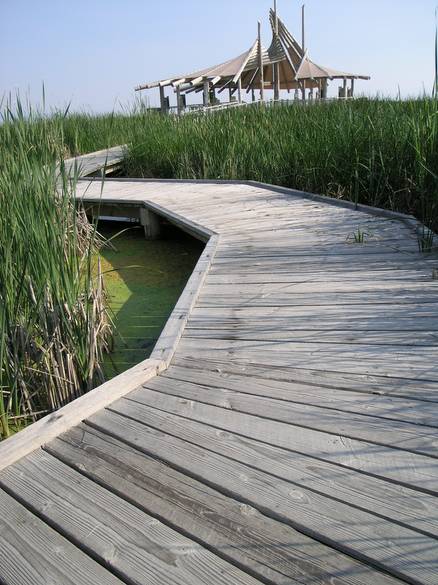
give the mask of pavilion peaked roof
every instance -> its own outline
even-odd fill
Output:
[[[146,84],[138,87],[137,90],[144,89],[149,89],[163,85],[172,85],[178,83],[183,83],[195,85],[202,82],[205,79],[228,78],[237,79],[245,72],[257,68],[258,64],[258,43],[257,39],[248,50],[236,57],[222,63],[186,74],[172,77]],[[270,64],[268,52],[262,45],[263,64]]]
[[[304,49],[296,40],[272,8],[270,11],[270,21],[273,34],[273,39],[269,51],[273,62],[287,61],[291,70],[293,71],[295,79],[289,81],[343,78],[354,78],[369,79],[368,76],[352,73],[348,73],[316,64],[309,57],[307,53]],[[276,24],[278,27],[278,35],[276,31]],[[293,73],[290,70],[289,74]]]
[[[139,86],[136,90],[170,86],[176,89],[177,94],[199,91],[209,83],[209,87],[221,90],[227,87],[232,91],[244,89],[248,91],[260,88],[269,89],[274,89],[274,99],[278,99],[278,90],[282,90],[322,88],[327,79],[369,79],[369,77],[360,74],[350,73],[319,65],[310,59],[306,50],[294,37],[279,17],[275,10],[271,9],[269,15],[273,36],[268,51],[262,44],[260,36],[260,22],[258,37],[248,50],[237,56],[222,63],[182,75],[175,76]]]

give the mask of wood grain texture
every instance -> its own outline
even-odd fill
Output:
[[[234,412],[240,412],[304,427],[369,442],[375,444],[435,457],[437,456],[438,432],[436,428],[400,420],[350,412],[345,413],[340,409],[331,409],[305,403],[286,401],[239,391],[204,386],[198,382],[195,383],[159,377],[146,383],[147,388],[172,396],[176,396],[224,408]],[[135,393],[129,396],[139,397],[142,395]]]
[[[123,582],[90,558],[51,528],[2,490],[0,492],[0,583],[7,585],[46,585],[51,584],[66,585],[123,585]]]
[[[128,399],[162,410],[214,426],[225,431],[230,431],[283,448],[305,454],[344,466],[359,472],[363,472],[438,495],[438,459],[371,443],[348,437],[341,434],[333,434],[314,429],[302,427],[297,424],[285,423],[250,414],[230,410],[227,404],[216,406],[185,398],[169,396],[146,388],[132,392]]]
[[[119,440],[88,426],[73,429],[46,447],[54,455],[120,496],[195,540],[203,542],[209,549],[245,570],[271,583],[329,583],[332,578],[339,579],[339,583],[365,583],[369,572],[363,565],[322,545],[287,526],[262,514],[254,507],[224,495],[218,491],[174,469]],[[376,578],[376,583],[387,583],[389,578],[371,569],[369,574]]]
[[[132,404],[127,400],[122,400],[95,416],[90,423],[93,427],[111,429],[111,434],[123,437],[123,425],[130,425],[126,417],[162,432],[150,435],[148,449],[151,453],[155,440],[167,442],[169,439],[160,433],[166,433],[217,454],[253,467],[279,478],[285,479],[298,486],[310,489],[363,510],[438,538],[438,513],[435,497],[412,489],[365,474],[361,474],[359,479],[355,471],[328,461],[270,445],[261,439],[256,440],[203,423],[192,420],[144,405]]]
[[[64,464],[49,454],[40,450],[35,452],[23,461],[7,468],[0,478],[1,485],[10,492],[15,492],[22,502],[58,531],[77,544],[122,579],[137,585],[202,585],[206,582],[216,585],[222,584],[222,575],[226,574],[229,583],[236,585],[255,585],[257,582],[217,556],[105,489]]]
[[[202,397],[202,387],[236,391],[246,394],[272,398],[288,402],[311,405],[349,413],[355,413],[434,427],[438,427],[438,410],[436,405],[423,401],[412,390],[410,399],[394,396],[389,396],[375,392],[372,388],[365,388],[364,392],[357,391],[353,388],[349,389],[332,388],[308,383],[270,379],[268,371],[265,378],[261,375],[254,377],[242,375],[184,367],[174,365],[161,375],[160,379],[169,378],[176,381],[191,382],[200,386],[201,391],[197,397]]]
[[[174,465],[192,477],[201,478],[211,486],[258,509],[314,538],[321,540],[332,547],[385,570],[397,577],[414,578],[419,575],[425,583],[434,583],[438,574],[438,562],[434,550],[438,543],[436,539],[421,535],[417,532],[378,518],[360,510],[292,483],[195,446],[170,435],[165,436],[158,430],[154,435],[147,426],[123,419],[118,425],[119,433],[124,433],[124,440]],[[113,418],[106,428],[114,432]],[[103,415],[97,415],[94,420],[101,420]]]

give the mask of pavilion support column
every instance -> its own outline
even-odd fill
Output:
[[[205,107],[211,106],[210,105],[210,83],[208,79],[206,79],[205,81],[204,79],[203,94],[203,103]]]
[[[160,85],[159,89],[160,95],[160,101],[161,113],[166,114],[167,112],[167,106],[166,102],[165,95],[164,87]]]
[[[328,85],[327,79],[325,77],[322,81],[321,98],[322,99],[327,99]]]
[[[251,91],[252,95],[252,102],[253,102],[257,101],[255,99],[255,92],[253,87]]]
[[[350,95],[350,97],[353,98],[354,96],[354,91],[355,81],[353,77],[351,80]]]
[[[229,101],[231,104],[232,99],[233,91],[231,87],[231,85],[228,90],[229,94]]]
[[[241,77],[239,77],[238,82],[238,102],[241,103],[242,103],[242,86]]]
[[[306,83],[305,79],[303,79],[302,84],[302,99],[305,103],[306,97]]]
[[[280,73],[279,64],[275,62],[274,67],[274,100],[277,101],[280,99]]]
[[[178,115],[181,115],[182,111],[181,91],[179,85],[177,85],[176,90],[177,107],[177,111]]]
[[[344,78],[343,83],[343,98],[347,98],[347,80],[348,79]]]

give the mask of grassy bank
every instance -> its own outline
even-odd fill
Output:
[[[95,233],[84,216],[77,212],[71,198],[71,187],[65,175],[55,167],[63,151],[62,122],[34,117],[32,113],[24,115],[17,106],[13,114],[7,110],[3,111],[0,135],[0,438],[7,436],[24,425],[72,400],[103,380],[102,358],[111,340],[111,326],[105,306],[105,295],[98,267],[92,266],[96,248]]]
[[[304,107],[300,104],[273,108],[251,107],[219,112],[208,116],[165,117],[155,114],[137,115],[126,140],[131,146],[125,171],[128,176],[213,179],[251,179],[352,200],[371,205],[414,214],[428,225],[437,228],[438,189],[438,109],[436,100],[422,99],[408,101],[364,100],[334,102]]]

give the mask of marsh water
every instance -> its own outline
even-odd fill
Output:
[[[163,230],[163,237],[154,241],[145,241],[143,227],[132,224],[100,221],[98,230],[105,238],[110,239],[114,249],[104,248],[101,253],[106,288],[116,330],[113,352],[107,356],[105,363],[105,374],[108,379],[131,367],[149,356],[187,281],[190,276],[205,245],[173,227],[167,225]]]

